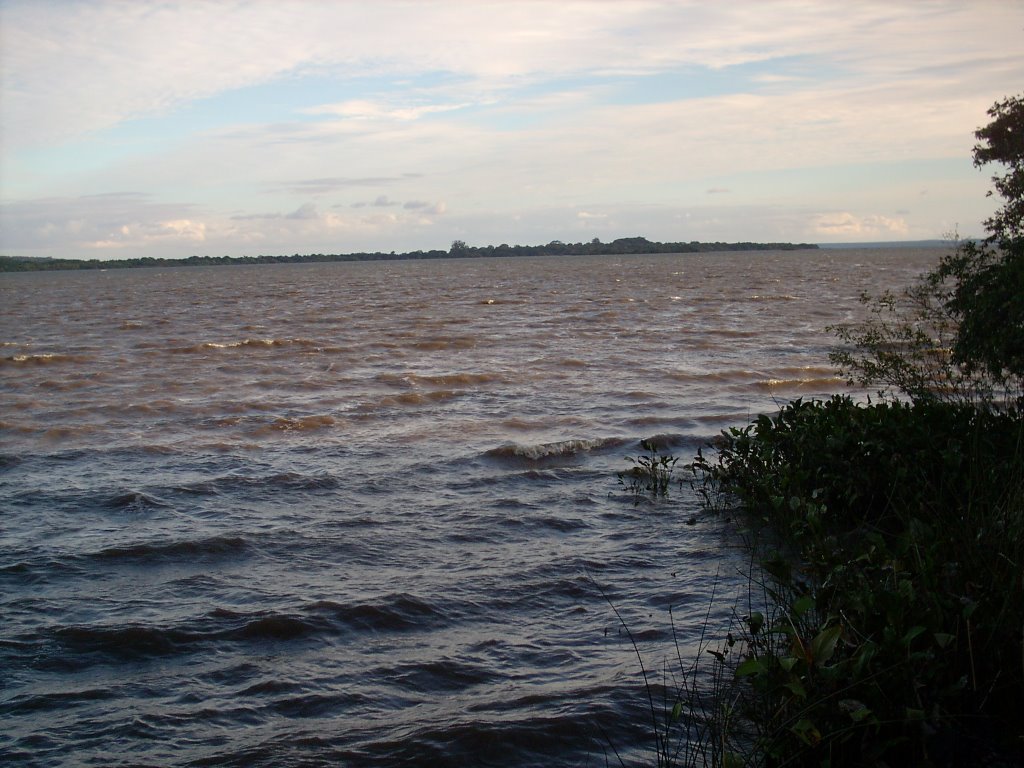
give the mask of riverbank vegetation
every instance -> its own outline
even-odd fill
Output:
[[[177,267],[279,263],[314,263],[348,261],[384,261],[452,258],[481,258],[537,256],[614,255],[666,253],[699,253],[725,251],[753,251],[818,249],[816,244],[734,242],[654,242],[642,237],[627,237],[604,243],[597,238],[585,243],[566,243],[556,240],[543,245],[507,245],[470,246],[461,240],[455,240],[449,250],[419,250],[408,252],[365,252],[341,254],[309,254],[244,256],[240,257],[194,255],[187,258],[173,259],[145,257],[110,260],[89,260],[0,256],[0,272],[135,268],[144,267]]]
[[[684,686],[667,722],[693,712],[693,720],[677,724],[682,733],[700,733],[702,750],[685,752],[692,764],[782,766],[1009,766],[1024,763],[1024,529],[1024,96],[997,103],[990,111],[991,123],[976,133],[975,164],[1002,163],[1008,171],[993,180],[1005,203],[986,224],[991,236],[984,242],[956,243],[935,268],[906,290],[864,300],[870,309],[866,322],[834,329],[842,343],[832,360],[873,395],[864,403],[845,396],[793,402],[745,427],[727,430],[710,456],[699,454],[692,466],[709,507],[742,508],[753,556],[749,597],[737,610],[733,629],[718,647],[709,647],[713,695],[694,708],[695,685]]]

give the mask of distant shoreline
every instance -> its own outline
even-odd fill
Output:
[[[726,251],[817,250],[820,245],[807,243],[699,242],[654,242],[642,237],[630,237],[603,243],[597,239],[584,243],[565,243],[556,240],[544,245],[529,246],[504,244],[474,247],[456,239],[449,250],[414,251],[401,253],[367,252],[344,254],[301,254],[270,256],[265,255],[233,257],[193,256],[181,259],[173,259],[148,257],[108,260],[91,259],[87,260],[38,257],[0,256],[0,272],[115,269],[154,267],[178,267],[278,263],[308,263],[411,260],[453,258],[490,258],[536,256],[617,255],[665,253],[700,253]]]

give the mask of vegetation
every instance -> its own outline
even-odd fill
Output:
[[[997,103],[988,111],[993,122],[977,131],[973,156],[976,167],[995,162],[1006,166],[1006,174],[992,176],[995,188],[1005,202],[985,224],[991,235],[983,242],[955,240],[953,250],[915,284],[899,293],[888,292],[877,298],[861,297],[869,309],[869,320],[859,325],[833,328],[846,346],[835,351],[830,358],[850,374],[851,381],[868,386],[881,385],[881,395],[905,394],[917,402],[930,401],[971,403],[987,409],[1022,403],[1024,375],[1024,97],[1013,97]]]
[[[876,388],[882,397],[907,396],[916,402],[940,402],[970,404],[990,410],[1021,404],[1024,388],[1024,237],[1001,240],[997,245],[959,240],[939,264],[910,287],[875,298],[865,295],[860,298],[868,308],[868,320],[859,324],[831,328],[845,344],[831,353],[829,358],[848,374],[851,383]]]
[[[344,254],[294,254],[290,256],[258,256],[228,257],[193,256],[183,259],[172,259],[147,257],[110,260],[80,260],[0,256],[0,271],[24,271],[203,266],[266,263],[297,263],[400,260],[449,258],[473,258],[529,256],[675,253],[817,249],[818,245],[810,244],[738,242],[734,243],[671,242],[663,243],[650,241],[642,237],[619,238],[607,244],[596,238],[586,243],[566,243],[556,240],[544,245],[527,246],[502,244],[477,247],[467,245],[464,241],[455,240],[449,250],[412,251],[403,253],[367,252]]]
[[[619,484],[627,488],[634,498],[636,505],[646,498],[654,499],[667,496],[674,479],[674,470],[679,458],[659,451],[658,446],[654,440],[642,440],[640,444],[645,454],[625,458],[633,465],[629,470],[618,474]],[[676,480],[681,484],[682,480]]]
[[[992,412],[965,404],[888,402],[863,404],[838,396],[826,401],[796,402],[743,428],[730,430],[715,460],[699,459],[695,468],[772,531],[771,544],[757,544],[768,578],[762,584],[772,616],[749,612],[735,674],[750,684],[741,714],[754,725],[757,762],[817,765],[931,764],[955,747],[969,750],[953,764],[989,764],[989,755],[1024,749],[1024,729],[1016,714],[1024,710],[1024,577],[1024,424],[1017,413]]]
[[[684,685],[668,719],[687,734],[700,721],[714,746],[685,757],[690,764],[855,766],[870,765],[1024,765],[1024,566],[1024,103],[1019,96],[993,106],[990,124],[976,132],[975,163],[1002,162],[1009,170],[994,181],[1006,204],[986,223],[991,236],[984,242],[958,242],[931,272],[905,291],[865,299],[870,311],[865,323],[834,329],[844,345],[832,356],[854,382],[876,388],[880,396],[862,403],[845,396],[793,403],[744,427],[727,430],[712,456],[699,455],[692,465],[709,506],[741,506],[752,531],[751,550],[761,568],[752,568],[750,593],[725,641],[709,651],[715,664],[711,703],[693,707],[704,693]]]

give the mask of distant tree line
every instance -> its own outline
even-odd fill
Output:
[[[310,254],[242,256],[192,256],[182,259],[144,257],[112,260],[88,260],[0,256],[0,272],[163,267],[179,267],[239,264],[299,263],[457,258],[639,254],[818,249],[814,244],[736,242],[652,242],[643,237],[629,237],[603,243],[597,238],[585,243],[565,243],[556,239],[544,245],[491,245],[479,247],[467,245],[463,240],[455,240],[449,250],[418,250],[404,253],[366,252],[343,254]]]

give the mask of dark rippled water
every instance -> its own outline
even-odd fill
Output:
[[[857,317],[859,292],[903,285],[938,257],[936,250],[845,251],[297,265],[1,275],[0,344],[0,757],[5,764],[51,766],[604,765],[610,740],[627,762],[651,757],[640,667],[598,585],[623,613],[652,668],[674,657],[667,610],[672,607],[684,654],[700,634],[712,591],[728,592],[741,562],[733,535],[722,521],[704,516],[687,488],[663,503],[635,505],[615,480],[641,439],[654,437],[686,459],[713,434],[794,396],[832,393],[842,387],[827,364],[828,324]]]

